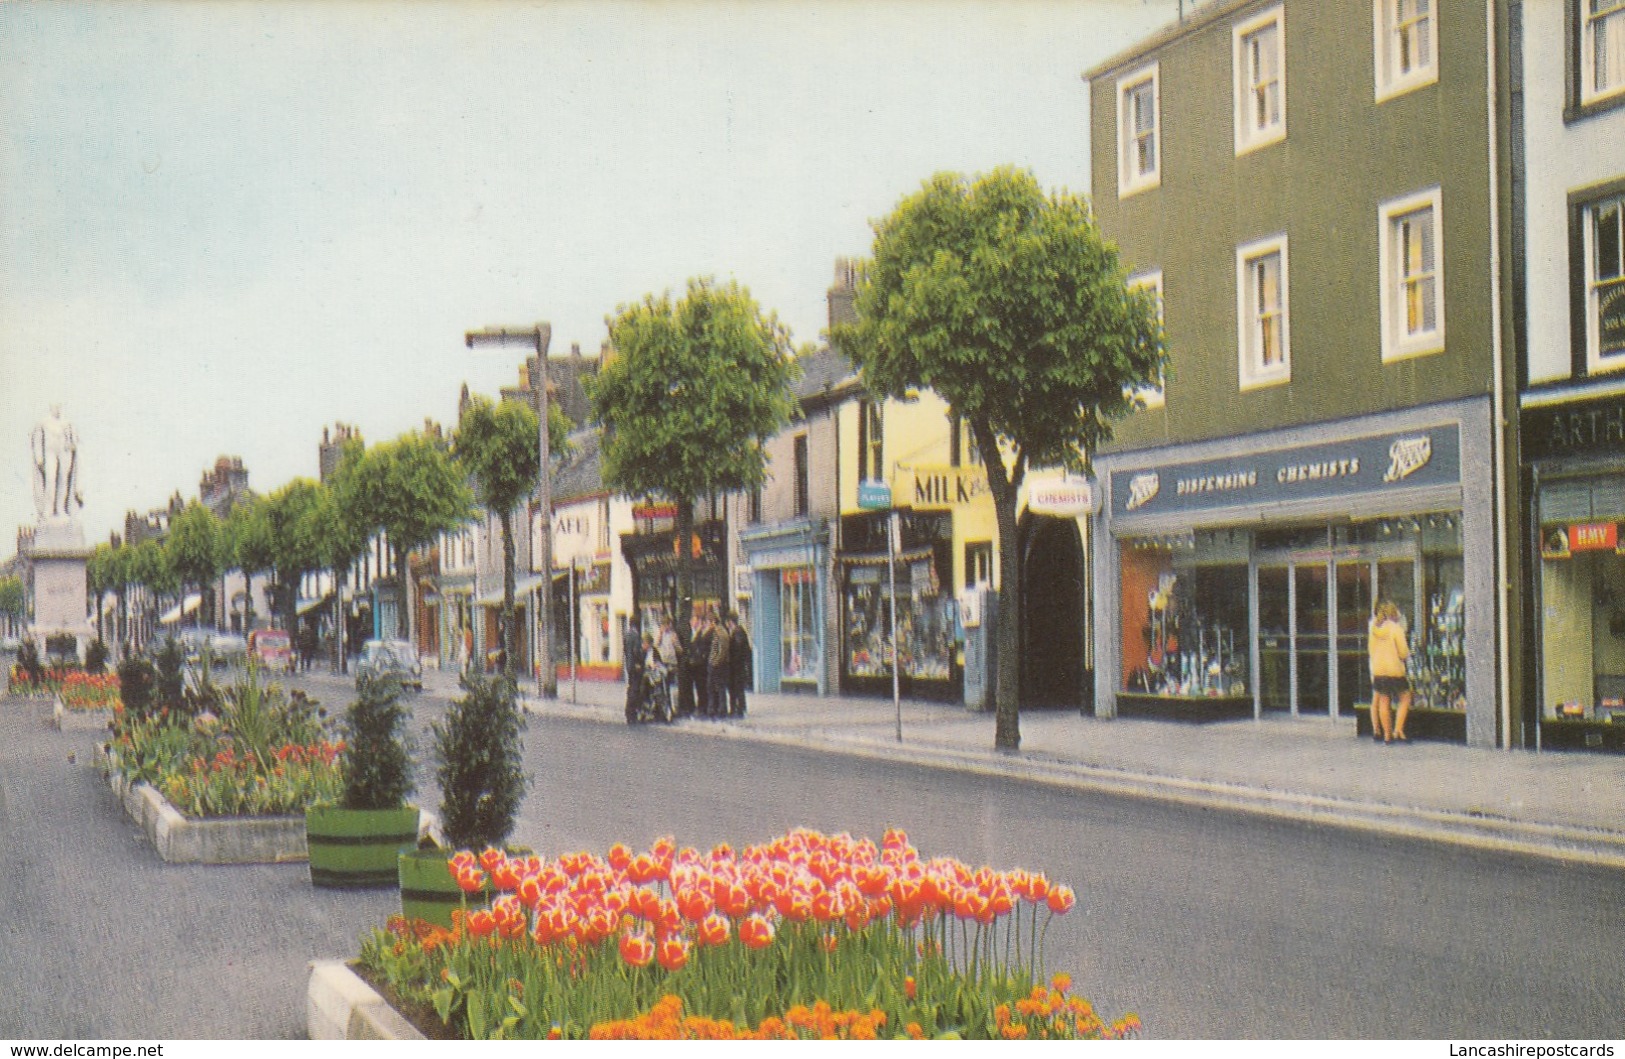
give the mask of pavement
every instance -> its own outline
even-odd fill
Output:
[[[898,707],[889,699],[751,693],[744,718],[722,720],[680,719],[677,726],[721,738],[758,741],[983,774],[1070,789],[1175,802],[1206,809],[1234,811],[1573,862],[1625,868],[1625,755],[1563,751],[1485,750],[1434,741],[1387,745],[1356,736],[1353,720],[1271,718],[1198,724],[1138,719],[1101,719],[1061,710],[1024,711],[1020,719],[1021,748],[1011,753],[994,749],[994,716],[953,705],[906,700]],[[529,713],[624,725],[624,683],[560,681],[557,698],[524,695]]]

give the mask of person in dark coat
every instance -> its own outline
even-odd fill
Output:
[[[714,636],[703,610],[697,610],[693,624],[693,630],[686,658],[688,665],[688,677],[691,682],[695,713],[699,716],[705,717],[710,715],[710,700],[708,682],[709,657]]]
[[[745,716],[746,706],[745,694],[751,678],[752,656],[750,641],[735,612],[729,610],[726,620],[729,642],[729,683],[730,715],[739,718]]]
[[[709,644],[707,674],[707,687],[709,707],[708,716],[714,719],[725,717],[729,714],[728,700],[730,677],[729,657],[731,644],[727,631],[718,620],[714,607],[708,614],[707,621]]]
[[[642,638],[635,616],[628,620],[623,637],[623,667],[627,684],[625,709],[629,720],[635,717],[641,706],[645,667]]]

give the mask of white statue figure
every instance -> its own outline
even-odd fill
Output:
[[[31,438],[31,449],[35,466],[33,486],[35,504],[40,521],[70,519],[77,508],[82,508],[83,503],[77,489],[77,445],[73,427],[62,419],[60,405],[52,405],[50,418],[36,426]]]

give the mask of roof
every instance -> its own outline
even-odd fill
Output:
[[[569,437],[571,452],[558,466],[552,476],[550,487],[551,499],[554,505],[604,492],[601,462],[601,433],[597,427],[574,431]]]
[[[856,370],[848,358],[835,349],[826,346],[809,355],[799,358],[798,362],[802,370],[801,378],[792,386],[795,396],[804,403],[832,393],[847,384],[856,385],[857,379]]]
[[[1269,0],[1216,0],[1199,7],[1182,21],[1176,21],[1101,63],[1084,71],[1082,80],[1091,81],[1098,77],[1116,72],[1143,59],[1153,52],[1187,35],[1193,34],[1247,6],[1269,2]]]

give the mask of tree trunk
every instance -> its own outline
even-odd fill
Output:
[[[513,679],[516,667],[517,639],[515,633],[514,611],[515,589],[515,548],[512,530],[512,511],[501,511],[499,515],[503,556],[503,600],[499,615],[499,639],[503,650],[502,668],[503,676]],[[537,660],[543,664],[550,664],[550,660]]]
[[[1019,616],[1021,604],[1021,561],[1016,514],[1017,494],[1025,473],[1025,459],[1019,453],[1008,473],[994,434],[983,420],[971,424],[988,478],[994,502],[999,541],[1000,581],[996,622],[995,672],[996,750],[1013,751],[1020,747],[1019,714]]]
[[[407,552],[404,548],[395,547],[397,581],[399,586],[398,603],[400,610],[397,625],[401,638],[412,645],[412,651],[416,653],[416,645],[412,638],[411,592],[410,577],[407,560]]]
[[[677,499],[675,530],[677,611],[674,620],[686,650],[694,600],[693,593],[692,541],[694,533],[694,508],[692,498],[685,497]]]
[[[333,634],[334,670],[342,674],[347,672],[347,659],[345,650],[347,635],[347,625],[344,612],[343,592],[348,580],[348,567],[334,569]]]

